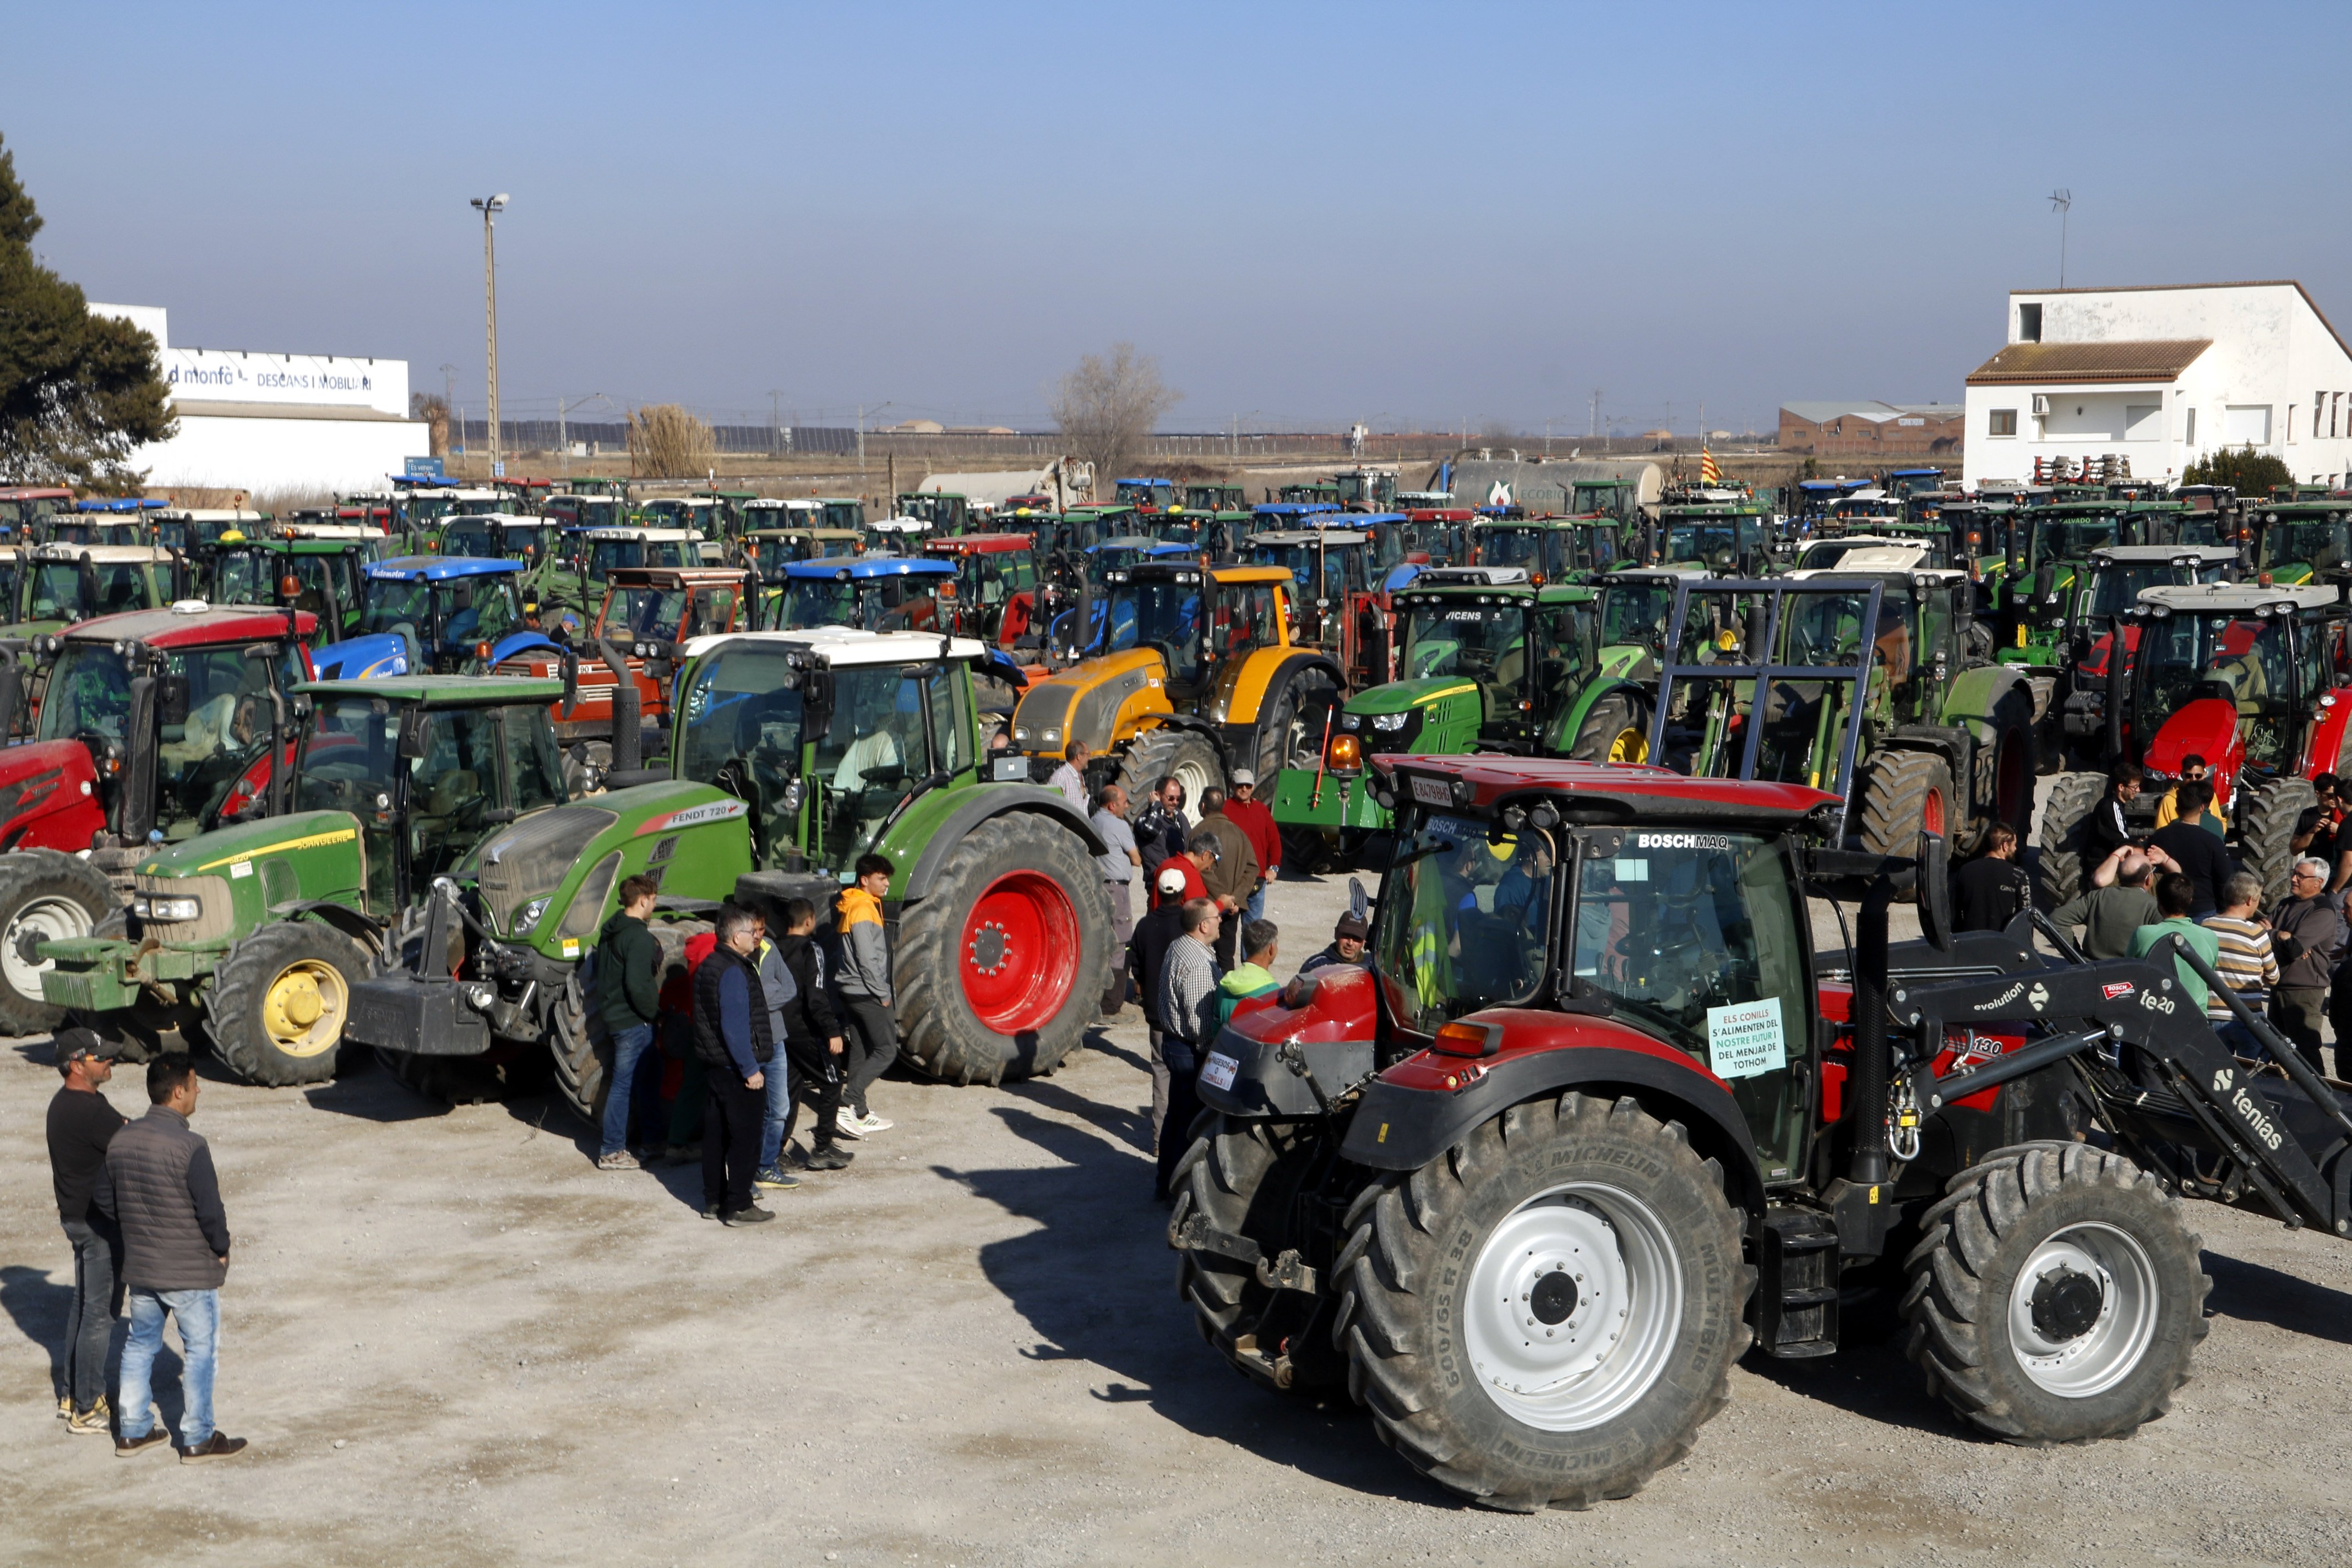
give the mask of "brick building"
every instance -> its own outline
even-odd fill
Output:
[[[1956,455],[1961,450],[1965,423],[1963,405],[1896,405],[1875,401],[1841,402],[1810,401],[1788,403],[1780,407],[1778,445],[1784,451],[1820,457],[1940,457]]]

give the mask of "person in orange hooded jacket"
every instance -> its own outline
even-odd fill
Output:
[[[898,1043],[889,973],[889,950],[881,905],[896,869],[887,857],[868,853],[855,862],[855,882],[838,896],[836,934],[838,952],[834,981],[842,999],[847,1058],[842,1096],[845,1109],[836,1124],[840,1135],[859,1139],[894,1125],[871,1112],[867,1100],[867,1089],[897,1057]]]

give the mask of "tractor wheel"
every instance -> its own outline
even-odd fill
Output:
[[[1922,829],[1950,838],[1957,818],[1950,766],[1942,757],[1925,752],[1889,750],[1876,753],[1863,771],[1860,805],[1854,815],[1861,847],[1866,852],[1886,856],[1907,856],[1914,853]]]
[[[1602,763],[1641,763],[1648,761],[1647,729],[1633,700],[1622,693],[1612,693],[1598,700],[1587,715],[1569,755],[1575,760]]]
[[[1315,828],[1295,826],[1285,826],[1280,828],[1283,846],[1283,865],[1303,875],[1311,876],[1319,875],[1331,867],[1334,858],[1333,846]]]
[[[1312,765],[1312,749],[1319,736],[1323,715],[1341,700],[1336,688],[1321,674],[1309,670],[1289,680],[1269,705],[1262,709],[1257,730],[1256,755],[1253,764],[1263,787],[1270,791],[1276,775],[1305,753]]]
[[[1200,799],[1205,788],[1224,786],[1223,771],[1215,748],[1201,734],[1165,724],[1139,737],[1125,752],[1118,782],[1134,803],[1147,799],[1153,783],[1161,776],[1174,776],[1184,787],[1187,816],[1197,823]]]
[[[1991,736],[1974,749],[1968,840],[1954,847],[1963,853],[1977,852],[1994,821],[2006,822],[2018,833],[2021,847],[2031,832],[2036,768],[2031,696],[2022,689],[2013,689],[2000,699],[1984,722]]]
[[[594,1022],[587,1005],[586,990],[576,965],[551,1012],[545,1035],[555,1084],[562,1100],[592,1127],[600,1126],[609,1068],[610,1046],[601,1023]]]
[[[2235,804],[2240,860],[2244,868],[2263,879],[2263,907],[2271,907],[2285,895],[2295,853],[2291,842],[2300,814],[2316,805],[2315,790],[2309,781],[2299,777],[2282,776],[2259,788],[2240,788]]]
[[[352,985],[375,973],[373,957],[355,941],[319,921],[295,921],[265,925],[236,944],[222,961],[204,1000],[208,1032],[215,1057],[243,1081],[275,1087],[322,1082],[335,1077],[338,1050],[349,1018]]]
[[[894,964],[899,1026],[908,1061],[932,1077],[961,1085],[1047,1074],[1079,1046],[1107,989],[1114,942],[1109,906],[1099,875],[1080,840],[1047,817],[1017,811],[984,820],[950,851],[926,897],[904,909]]]
[[[2038,828],[2039,858],[2038,885],[2044,906],[2053,909],[2074,899],[2082,890],[2083,858],[2081,829],[2105,794],[2106,776],[2099,773],[2077,772],[2063,773],[2055,780],[2043,806]]]
[[[1194,1214],[1213,1229],[1254,1241],[1270,1261],[1302,1245],[1292,1223],[1303,1190],[1316,1180],[1329,1145],[1307,1124],[1275,1124],[1217,1117],[1201,1123],[1202,1131],[1177,1167],[1170,1233],[1172,1240]],[[1335,1298],[1268,1288],[1249,1266],[1213,1253],[1180,1250],[1179,1293],[1191,1304],[1202,1336],[1236,1368],[1264,1385],[1286,1392],[1338,1388],[1346,1383],[1347,1363],[1329,1332],[1310,1332]]]
[[[1742,1258],[1741,1221],[1724,1194],[1720,1166],[1695,1153],[1680,1123],[1660,1123],[1629,1097],[1609,1101],[1574,1093],[1516,1105],[1411,1175],[1370,1187],[1350,1210],[1351,1235],[1334,1271],[1342,1295],[1337,1331],[1350,1361],[1350,1393],[1370,1407],[1377,1434],[1419,1472],[1486,1506],[1523,1512],[1628,1496],[1693,1447],[1699,1427],[1728,1401],[1727,1370],[1750,1340],[1742,1314],[1756,1275]]]
[[[37,945],[47,941],[91,936],[100,920],[122,907],[124,900],[88,860],[55,850],[30,850],[0,857],[0,1035],[26,1036],[55,1029],[65,1017],[65,1010],[44,1001],[40,977],[55,962],[37,955]]]
[[[1906,1260],[1911,1279],[1901,1308],[1910,1326],[1909,1352],[1933,1391],[1973,1426],[2011,1442],[2033,1446],[2125,1436],[2166,1411],[2207,1328],[2202,1307],[2211,1280],[2200,1271],[2200,1239],[2186,1228],[2178,1200],[2131,1161],[2086,1144],[2051,1142],[2000,1151],[1947,1183],[1947,1195],[1924,1215],[1925,1237]]]

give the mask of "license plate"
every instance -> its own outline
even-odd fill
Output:
[[[1228,1089],[1234,1082],[1238,1067],[1238,1061],[1221,1053],[1212,1053],[1200,1071],[1200,1081],[1217,1089]]]
[[[1418,803],[1429,805],[1446,806],[1453,803],[1448,781],[1414,775],[1411,780],[1412,796]]]

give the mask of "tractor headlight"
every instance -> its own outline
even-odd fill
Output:
[[[1414,716],[1412,710],[1372,716],[1372,726],[1377,731],[1392,732],[1403,730]]]
[[[550,897],[541,897],[531,900],[523,906],[517,918],[513,929],[518,934],[532,929],[545,911],[550,902]]]
[[[1360,730],[1362,724],[1361,716],[1355,714],[1342,714],[1339,721],[1339,728],[1344,731],[1354,731]]]
[[[202,910],[201,900],[194,896],[155,896],[138,894],[132,900],[132,913],[140,919],[163,922],[189,922],[200,919]]]

